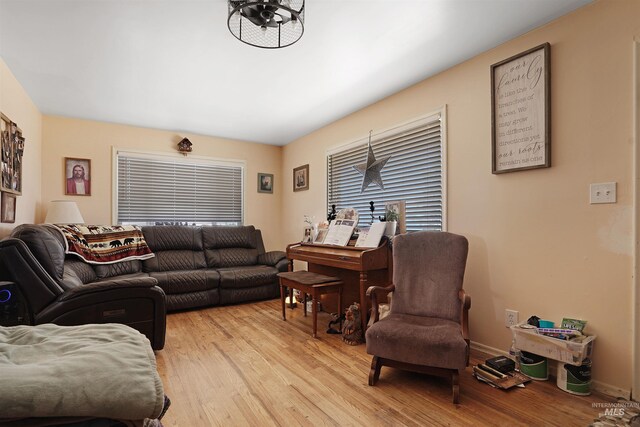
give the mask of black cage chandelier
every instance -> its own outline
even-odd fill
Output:
[[[263,48],[279,48],[292,45],[300,39],[304,31],[304,14],[305,0],[254,0],[244,1],[228,0],[228,28],[235,37],[246,44]]]

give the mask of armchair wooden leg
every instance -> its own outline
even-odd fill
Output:
[[[369,377],[368,383],[370,386],[374,386],[378,380],[379,378],[380,373],[382,364],[380,358],[376,356],[373,356]]]
[[[458,405],[459,401],[459,374],[457,370],[456,370],[452,372],[452,378],[453,398],[453,403]]]

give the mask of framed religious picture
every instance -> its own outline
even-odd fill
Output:
[[[550,44],[546,43],[494,64],[491,66],[492,134],[492,173],[497,174],[516,171],[551,167],[550,59]]]
[[[259,193],[273,193],[274,175],[265,173],[258,173],[258,181],[257,188]]]
[[[16,214],[16,203],[17,199],[15,194],[10,193],[2,191],[0,198],[0,222],[5,223],[14,223]]]
[[[293,191],[300,191],[309,189],[309,166],[308,164],[293,169]]]
[[[91,159],[69,158],[65,158],[65,195],[78,195],[87,196],[91,195]]]

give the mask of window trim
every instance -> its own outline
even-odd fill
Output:
[[[447,112],[446,104],[431,112],[417,117],[394,125],[382,131],[372,134],[372,140],[384,139],[391,134],[402,132],[404,128],[409,129],[414,126],[419,122],[428,122],[432,120],[436,120],[439,116],[441,123],[441,144],[442,174],[441,178],[442,196],[442,231],[448,231],[448,181],[447,177],[448,173]],[[325,150],[325,201],[324,205],[325,209],[329,204],[329,194],[328,190],[330,185],[329,180],[328,168],[329,156],[348,150],[367,143],[369,136],[367,136],[353,141],[332,146]]]
[[[245,160],[215,158],[207,156],[191,155],[185,156],[179,153],[171,153],[122,148],[112,146],[112,177],[111,182],[112,186],[111,203],[112,208],[111,213],[111,224],[117,224],[118,216],[118,155],[128,155],[135,157],[150,159],[162,160],[181,161],[185,163],[195,163],[236,167],[240,167],[242,180],[241,185],[241,225],[245,224],[245,205],[246,201],[245,192],[245,187],[247,168]]]

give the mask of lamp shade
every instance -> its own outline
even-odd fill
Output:
[[[50,202],[45,220],[45,223],[52,224],[63,224],[84,223],[84,220],[76,203],[76,202],[64,200],[55,200]]]

